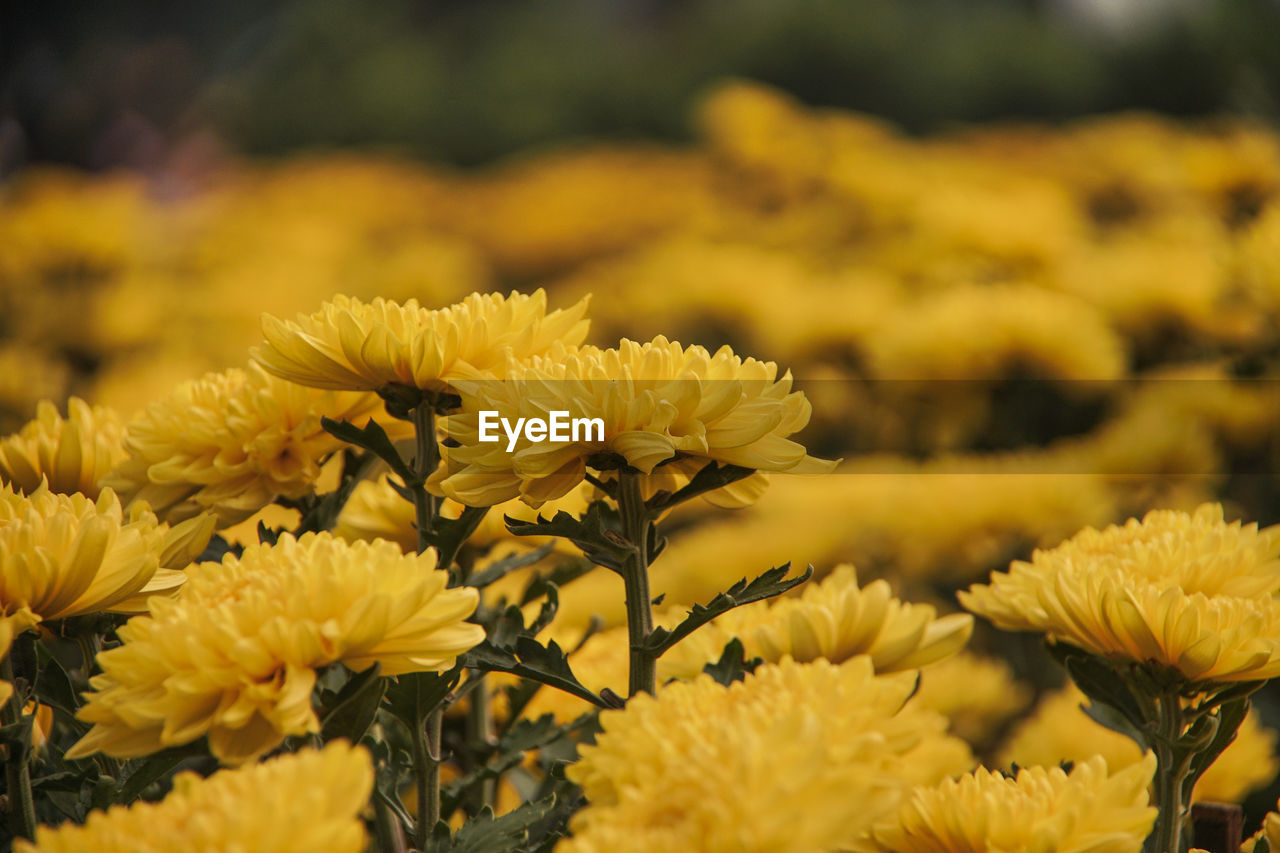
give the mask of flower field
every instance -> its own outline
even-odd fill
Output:
[[[182,176],[28,169],[0,187],[0,617],[4,838],[16,851],[651,851],[1266,851],[1280,848],[1280,478],[1280,134],[1242,121],[1192,125],[1138,113],[1049,125],[989,124],[921,138],[859,114],[805,107],[760,84],[724,82],[698,106],[695,144],[567,145],[466,172],[381,154],[311,153]]]

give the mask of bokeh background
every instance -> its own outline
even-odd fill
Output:
[[[1280,3],[1088,0],[802,0],[359,2],[355,0],[71,3],[5,4],[0,50],[0,435],[19,429],[41,401],[77,395],[130,416],[186,379],[246,363],[261,313],[309,312],[335,293],[449,304],[474,291],[545,287],[555,305],[592,293],[593,343],[664,335],[772,360],[790,368],[815,405],[806,443],[815,454],[845,458],[839,473],[822,479],[781,477],[753,509],[685,518],[652,581],[670,606],[697,602],[768,565],[857,563],[860,578],[887,577],[904,597],[955,610],[954,592],[1086,526],[1220,499],[1231,518],[1279,522],[1280,352]],[[1033,639],[979,630],[970,656],[929,689],[985,759],[1031,761],[1016,745],[1091,737],[1056,689],[1062,678]],[[1277,800],[1275,734],[1257,730],[1219,797],[1247,800],[1255,818]],[[613,578],[589,576],[563,590],[564,620],[622,616]],[[1259,699],[1262,722],[1280,727],[1274,690]]]

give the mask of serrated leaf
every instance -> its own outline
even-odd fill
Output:
[[[653,517],[670,507],[736,482],[754,473],[754,469],[712,462],[698,471],[685,486],[671,494],[661,494],[650,500],[647,505]]]
[[[477,588],[484,588],[515,570],[537,563],[548,555],[553,549],[554,545],[549,543],[534,550],[519,554],[513,554],[491,563],[483,570],[474,574],[466,580],[465,585]]]
[[[336,421],[327,417],[321,417],[321,426],[332,435],[348,444],[367,450],[385,462],[407,484],[415,480],[414,474],[405,463],[384,430],[375,420],[371,419],[364,428],[359,428],[346,421]]]
[[[540,597],[547,583],[561,588],[594,570],[597,566],[589,561],[578,557],[563,559],[548,572],[538,575],[526,587],[519,602],[521,606],[526,605]]]
[[[598,696],[580,683],[573,674],[564,653],[553,640],[545,647],[531,638],[522,636],[517,639],[514,649],[500,648],[487,639],[464,654],[461,659],[465,667],[488,672],[506,672],[562,690],[585,700],[599,707],[607,707],[606,703]]]
[[[445,699],[461,677],[461,667],[456,667],[444,673],[420,672],[404,674],[389,680],[384,693],[383,706],[412,730],[435,707]]]
[[[551,520],[539,516],[533,523],[505,516],[508,531],[517,536],[552,536],[567,539],[575,544],[591,562],[619,572],[625,560],[635,552],[634,547],[628,544],[619,534],[615,511],[602,501],[594,501],[579,519],[564,511],[559,511]]]
[[[813,575],[813,566],[808,566],[802,575],[792,578],[784,578],[791,567],[789,563],[770,570],[749,582],[744,578],[706,604],[695,604],[685,619],[673,629],[655,628],[645,640],[646,651],[654,657],[659,657],[681,640],[703,625],[731,609],[782,594],[808,580]]]
[[[509,853],[517,849],[528,838],[530,826],[543,820],[555,807],[555,798],[526,804],[495,819],[492,809],[487,806],[475,817],[465,823],[447,844],[433,836],[422,853]]]
[[[489,507],[468,507],[463,508],[458,519],[449,519],[437,516],[432,524],[430,539],[437,551],[439,565],[443,567],[452,567],[461,548],[476,530],[487,514]]]
[[[756,667],[763,663],[763,659],[757,657],[747,661],[742,641],[735,637],[726,644],[720,658],[715,662],[710,662],[704,665],[703,672],[711,676],[717,683],[727,686],[733,682],[744,680],[746,674],[753,672]]]
[[[326,741],[343,737],[353,744],[359,741],[372,723],[382,700],[388,681],[380,676],[380,663],[376,663],[365,670],[352,676],[337,695],[322,719],[321,737]]]

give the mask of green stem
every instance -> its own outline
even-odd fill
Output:
[[[413,743],[415,770],[419,781],[417,800],[418,809],[415,830],[415,847],[425,849],[427,838],[441,817],[440,784],[440,764],[443,709],[438,706],[429,711],[419,706],[413,732]],[[432,400],[424,400],[412,411],[415,428],[416,454],[413,463],[414,482],[405,484],[412,492],[417,527],[418,553],[424,553],[431,545],[431,532],[439,510],[439,499],[425,490],[425,481],[435,469],[439,459],[435,431],[435,412]]]
[[[642,691],[652,694],[656,692],[656,658],[644,647],[653,629],[653,622],[648,571],[649,564],[648,541],[652,522],[644,501],[640,474],[624,470],[619,473],[617,499],[623,530],[623,535],[634,549],[622,566],[630,652],[629,657],[629,695],[633,696]]]
[[[1153,745],[1157,758],[1157,767],[1154,782],[1154,798],[1158,811],[1155,828],[1148,846],[1156,853],[1184,853],[1183,831],[1189,809],[1189,791],[1184,792],[1184,784],[1188,771],[1188,762],[1181,759],[1178,744],[1185,726],[1184,712],[1179,695],[1171,691],[1158,699],[1158,733]]]
[[[5,757],[5,771],[9,804],[9,829],[15,838],[33,839],[37,824],[31,784],[28,750],[10,744]],[[0,662],[0,678],[14,685],[13,693],[0,711],[0,722],[7,726],[20,722],[23,715],[23,700],[19,686],[16,682],[10,658],[7,654]]]
[[[481,681],[470,693],[467,719],[468,739],[476,754],[488,754],[494,743],[494,729],[492,708],[488,691],[488,685],[483,674],[476,674]],[[496,806],[497,779],[486,779],[481,787],[479,802],[474,804],[476,813],[485,805]]]

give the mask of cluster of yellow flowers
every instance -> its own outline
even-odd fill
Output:
[[[60,756],[129,759],[200,742],[229,769],[203,781],[181,775],[163,802],[90,814],[83,827],[43,828],[18,850],[143,849],[157,837],[220,849],[363,849],[371,782],[400,760],[386,699],[365,729],[392,757],[336,744],[254,765],[270,751],[320,739],[323,692],[372,667],[388,678],[449,671],[479,642],[511,640],[514,601],[530,621],[543,612],[525,587],[579,553],[565,538],[510,535],[504,517],[530,528],[562,511],[577,519],[605,498],[602,566],[562,587],[541,642],[556,638],[585,691],[519,694],[511,677],[466,675],[450,747],[499,749],[484,715],[568,723],[632,685],[626,708],[600,713],[601,733],[566,772],[588,798],[556,849],[931,850],[1041,849],[1138,851],[1150,829],[1168,830],[1171,745],[1203,733],[1183,713],[1241,722],[1236,739],[1198,779],[1197,799],[1237,801],[1276,777],[1275,737],[1262,714],[1206,710],[1280,674],[1280,528],[1224,520],[1273,514],[1266,492],[1229,475],[1244,465],[1275,465],[1274,337],[1280,325],[1280,136],[1242,123],[1208,132],[1132,116],[1048,129],[998,128],[913,140],[862,116],[806,109],[763,87],[734,83],[710,95],[700,111],[701,141],[685,148],[583,148],[459,176],[385,158],[321,157],[230,170],[218,187],[155,198],[141,178],[33,172],[0,191],[0,542],[0,702],[7,726],[38,714],[29,643],[55,643],[80,629],[70,618],[107,612],[136,615],[82,641],[84,704],[52,727]],[[1172,720],[1152,753],[1089,720],[1072,688],[1044,696],[1027,718],[1013,720],[1046,685],[1026,647],[1006,660],[963,652],[976,627],[950,593],[1006,565],[959,600],[1001,630],[1028,631],[1135,680],[1124,688]],[[656,640],[742,578],[787,562],[819,569],[797,593],[729,609],[661,651]],[[326,531],[254,535],[263,515],[344,496]],[[530,759],[500,783],[508,807],[557,776]],[[438,760],[442,706],[413,720],[413,761]],[[436,565],[436,523],[476,524],[456,565]],[[477,591],[468,579],[545,544],[551,552]],[[514,429],[563,411],[587,426],[581,438]],[[715,663],[736,640],[750,671],[726,686]],[[388,443],[352,449],[322,424],[327,418]],[[653,638],[635,634],[636,608],[662,601]],[[672,497],[710,472],[723,477],[690,504]],[[988,656],[1004,645],[980,623],[975,644]],[[538,284],[529,294],[491,292],[500,280]],[[636,690],[637,656],[658,674]]]

